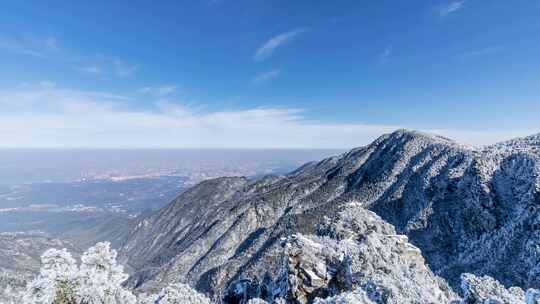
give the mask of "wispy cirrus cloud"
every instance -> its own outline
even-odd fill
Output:
[[[280,34],[271,38],[261,45],[257,50],[253,57],[254,61],[262,61],[271,57],[276,50],[281,46],[291,41],[299,35],[308,31],[310,29],[304,28],[299,28]]]
[[[57,40],[54,36],[49,36],[41,37],[33,35],[20,35],[16,36],[8,36],[0,37],[0,50],[7,51],[13,53],[38,57],[46,57],[52,53],[59,50],[59,46]]]
[[[276,78],[280,76],[281,73],[280,70],[275,69],[277,70],[273,70],[257,75],[254,79],[253,77],[252,83],[258,85]]]
[[[444,17],[452,13],[456,12],[460,10],[464,7],[465,1],[466,0],[462,0],[460,1],[454,1],[442,6],[438,9],[438,14],[442,17]]]
[[[116,76],[124,78],[124,77],[128,77],[133,76],[138,69],[138,65],[129,64],[122,61],[118,59],[114,59],[113,61],[114,71],[116,75]]]
[[[77,70],[84,73],[93,74],[102,74],[103,71],[101,67],[97,65],[84,65],[86,66],[82,66],[76,67]]]
[[[382,63],[386,63],[388,60],[393,50],[393,48],[390,44],[390,46],[387,46],[379,55],[379,62]]]
[[[106,78],[116,77],[121,78],[133,77],[139,69],[139,65],[128,63],[115,57],[108,56],[101,54],[90,56],[80,56],[78,65],[73,68],[79,72]]]
[[[302,115],[302,110],[287,108],[252,108],[230,111],[198,112],[180,103],[172,103],[156,102],[152,108],[147,110],[133,110],[127,106],[131,101],[112,95],[96,92],[37,87],[16,91],[0,92],[0,103],[8,102],[18,109],[0,112],[0,147],[124,147],[201,148],[261,148],[344,147],[366,143],[382,133],[392,130],[396,127],[354,124],[326,124],[306,120]],[[42,111],[35,110],[38,104],[47,109]],[[356,138],[353,144],[350,138]]]
[[[173,93],[177,91],[177,86],[173,85],[165,85],[161,86],[150,86],[144,87],[138,90],[139,93],[146,94],[159,97],[168,95]]]
[[[17,54],[42,58],[53,57],[60,64],[65,64],[82,73],[94,75],[107,78],[112,76],[120,78],[132,77],[139,69],[138,65],[129,63],[118,58],[99,54],[95,55],[81,54],[67,49],[61,48],[58,39],[52,35],[20,34],[14,34],[12,35],[0,35],[0,51],[4,51]]]
[[[494,45],[492,46],[488,46],[483,48],[471,50],[463,52],[458,55],[459,57],[464,58],[474,57],[488,55],[492,54],[497,53],[504,50],[504,46],[502,45]]]
[[[51,147],[64,148],[81,147],[126,148],[149,147],[172,148],[346,148],[365,145],[382,134],[391,132],[404,126],[377,124],[326,122],[315,121],[305,117],[302,109],[293,108],[259,107],[235,110],[209,111],[197,111],[181,102],[164,102],[159,99],[148,109],[130,106],[138,101],[119,95],[102,92],[66,89],[47,81],[37,85],[26,85],[13,89],[0,91],[0,104],[3,109],[0,113],[0,147]],[[441,129],[432,131],[467,143],[478,144],[488,144],[513,137],[527,135],[529,132],[500,132],[496,130],[480,131]]]

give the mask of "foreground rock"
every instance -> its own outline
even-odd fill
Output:
[[[347,205],[335,218],[327,218],[318,230],[318,236],[293,238],[289,250],[289,270],[298,278],[303,278],[301,286],[308,286],[314,282],[320,282],[322,278],[316,275],[320,272],[328,283],[323,286],[315,286],[316,293],[306,296],[300,287],[298,296],[293,294],[293,298],[306,298],[305,304],[310,302],[310,298],[324,290],[321,296],[323,298],[343,292],[361,290],[375,303],[445,303],[457,297],[445,282],[434,275],[426,265],[419,249],[408,242],[408,238],[403,235],[397,235],[393,227],[381,219],[374,213],[364,209],[358,204]],[[318,270],[322,265],[326,265],[326,276]],[[314,277],[304,277],[304,273],[314,274]]]
[[[271,285],[267,284],[253,290],[269,290],[274,285],[274,292],[266,295],[254,294],[250,297],[261,297],[271,303],[278,298],[285,299],[287,303],[326,303],[320,299],[338,296],[343,298],[360,299],[366,303],[447,303],[458,298],[445,282],[433,274],[426,265],[419,249],[409,243],[406,236],[397,235],[393,227],[381,219],[374,213],[364,209],[357,204],[349,204],[337,213],[336,218],[327,218],[318,228],[317,236],[295,235],[289,238],[285,245],[285,265],[282,275]]]

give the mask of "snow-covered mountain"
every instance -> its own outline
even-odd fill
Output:
[[[435,274],[444,280],[437,294],[450,300],[453,292],[444,287],[446,281],[455,292],[463,279],[462,274],[489,275],[507,286],[540,287],[540,155],[538,151],[538,135],[479,149],[462,145],[445,138],[413,131],[399,130],[380,137],[370,145],[352,150],[346,154],[307,164],[285,176],[269,176],[253,182],[245,178],[221,178],[202,182],[179,196],[164,209],[137,220],[122,243],[121,255],[135,271],[130,280],[130,285],[140,290],[156,290],[174,281],[181,280],[214,297],[237,299],[233,290],[245,290],[244,297],[265,295],[267,299],[278,290],[286,292],[275,286],[295,286],[305,290],[301,284],[283,283],[283,272],[290,272],[287,250],[294,243],[293,236],[304,235],[296,240],[308,240],[319,237],[321,226],[329,219],[338,218],[343,209],[353,203],[356,207],[370,210],[399,234],[408,236],[408,241],[401,241],[404,247],[418,248],[422,253],[416,255],[416,263],[428,267],[410,276],[398,271],[393,280],[397,281],[417,275],[432,288]],[[391,280],[383,276],[369,284],[361,279],[374,271],[353,267],[350,278],[372,299],[374,290],[392,290]],[[397,263],[391,259],[378,266],[382,272],[394,273]],[[376,238],[377,242],[391,242],[394,232],[389,228]],[[353,237],[354,246],[373,246],[363,242],[368,232]],[[329,288],[328,282],[318,287],[328,291],[327,295],[348,289]],[[335,247],[335,241],[322,241],[323,246]],[[404,255],[401,259],[409,259],[406,250],[392,255]],[[430,303],[432,298],[423,298],[418,303]],[[415,285],[405,281],[414,294]],[[322,265],[327,271],[336,265]],[[373,260],[368,268],[381,262]],[[357,210],[358,216],[368,216]],[[317,242],[305,241],[309,245]]]
[[[523,150],[531,152],[540,153],[540,133],[522,138],[517,138],[507,141],[496,144],[487,149],[495,149],[495,150],[499,149],[504,151],[504,150],[508,151]]]

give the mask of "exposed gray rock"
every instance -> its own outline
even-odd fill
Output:
[[[335,218],[327,219],[317,236],[293,235],[286,244],[288,282],[286,299],[291,303],[311,303],[317,298],[326,298],[349,292],[365,295],[371,302],[379,304],[386,303],[447,303],[458,298],[446,283],[432,273],[426,265],[419,249],[409,243],[405,235],[397,235],[392,226],[385,222],[372,212],[364,209],[358,204],[352,204],[345,207]]]

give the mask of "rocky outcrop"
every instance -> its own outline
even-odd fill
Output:
[[[326,298],[349,292],[365,295],[372,303],[448,303],[457,297],[446,283],[432,273],[426,265],[419,249],[408,242],[407,236],[397,234],[391,225],[385,222],[372,212],[364,209],[357,202],[344,206],[335,218],[328,218],[320,225],[317,236],[296,235],[290,238],[286,246],[288,282],[286,299],[293,303],[311,303],[317,298]]]
[[[229,285],[244,281],[243,286],[279,277],[283,268],[283,240],[293,235],[317,235],[341,242],[348,232],[335,227],[335,235],[328,228],[325,237],[319,234],[325,217],[334,218],[346,204],[354,201],[394,226],[397,234],[407,235],[409,242],[402,237],[383,237],[384,242],[399,248],[410,261],[422,258],[433,272],[447,280],[455,290],[459,290],[461,273],[493,276],[505,286],[540,287],[540,250],[537,245],[540,241],[540,157],[534,148],[534,138],[524,143],[477,149],[457,144],[445,138],[411,131],[400,130],[381,137],[368,146],[352,150],[343,155],[308,164],[283,177],[271,177],[254,182],[241,178],[223,178],[202,183],[187,191],[163,210],[138,220],[120,249],[135,271],[130,283],[140,289],[155,289],[179,278],[215,298],[221,298]],[[422,250],[415,255],[407,250],[409,243]]]
[[[520,287],[514,287],[506,288],[496,280],[488,276],[478,277],[471,274],[463,274],[461,277],[461,285],[463,296],[461,303],[466,304],[482,304],[486,303],[509,304],[536,304],[540,303],[540,291],[534,289],[530,289],[525,292]]]
[[[341,208],[335,217],[325,219],[317,228],[317,234],[308,236],[296,234],[283,241],[283,268],[280,275],[273,280],[257,281],[240,280],[231,284],[225,293],[224,302],[244,304],[253,298],[259,298],[271,303],[281,300],[286,303],[306,304],[310,303],[339,303],[339,301],[362,301],[359,303],[449,303],[458,297],[443,280],[435,276],[425,264],[419,249],[409,243],[406,236],[396,234],[394,228],[372,212],[365,209],[358,203],[350,203]]]

